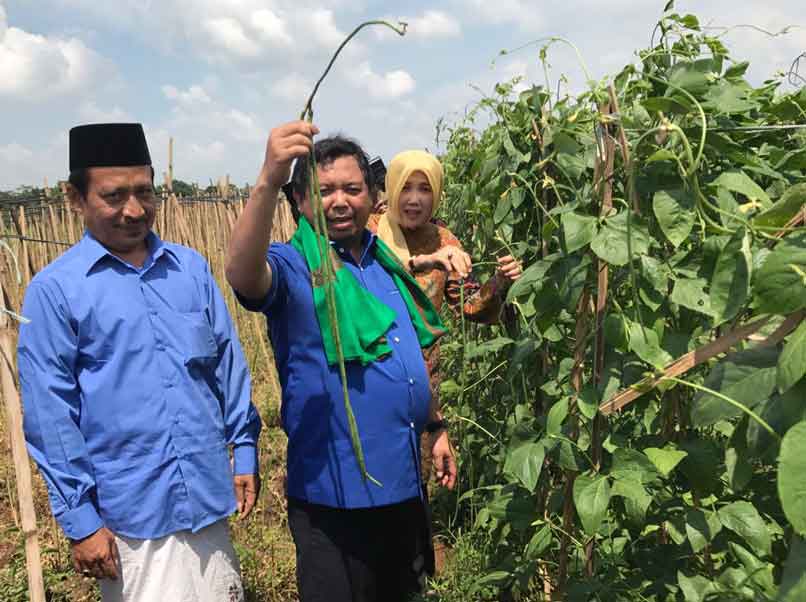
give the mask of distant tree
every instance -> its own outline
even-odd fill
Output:
[[[174,178],[173,183],[173,192],[178,196],[187,197],[191,197],[195,196],[196,192],[194,185],[188,183]]]

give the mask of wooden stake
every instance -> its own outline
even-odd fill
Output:
[[[15,384],[13,372],[13,332],[8,314],[0,310],[0,374],[16,478],[17,492],[20,508],[20,519],[25,540],[26,565],[27,569],[29,593],[31,602],[46,602],[39,543],[37,534],[36,517],[32,483],[22,424],[22,415],[19,396]],[[0,309],[5,309],[5,290],[0,282]]]
[[[766,317],[737,328],[702,347],[684,355],[666,366],[660,374],[647,377],[642,380],[619,392],[599,407],[599,411],[604,415],[608,415],[623,408],[654,388],[666,377],[679,377],[695,367],[719,355],[728,351],[739,343],[749,338],[769,322],[770,317]],[[787,317],[781,325],[772,335],[761,341],[761,345],[769,345],[776,344],[797,327],[806,315],[806,311],[802,310]]]
[[[168,161],[167,186],[169,192],[173,192],[174,171],[173,162],[173,137],[170,137],[169,140]]]

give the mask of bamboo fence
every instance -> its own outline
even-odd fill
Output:
[[[266,338],[264,320],[260,315],[240,309],[224,276],[226,252],[232,228],[244,205],[243,198],[229,200],[212,197],[198,198],[186,201],[170,194],[159,204],[154,229],[162,239],[192,247],[205,256],[228,306],[240,338],[252,375],[254,401],[263,414],[275,410],[280,397],[272,350]],[[31,202],[0,206],[0,238],[4,247],[0,252],[0,307],[19,314],[26,288],[35,274],[79,240],[83,233],[83,225],[64,199],[44,198]],[[6,437],[2,448],[12,450],[19,514],[13,502],[8,473],[6,483],[13,519],[24,538],[31,602],[45,602],[38,534],[51,539],[60,537],[51,517],[49,529],[36,529],[36,506],[42,515],[47,513],[41,479],[33,486],[22,430],[22,417],[15,377],[17,322],[4,313],[0,317],[0,333],[3,350],[0,367],[7,416]],[[288,202],[280,200],[272,229],[272,241],[288,241],[296,228]]]

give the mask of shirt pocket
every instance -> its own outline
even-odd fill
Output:
[[[189,312],[177,314],[182,328],[182,334],[180,338],[181,350],[186,365],[194,363],[206,363],[213,360],[217,357],[217,348],[213,330],[208,320],[205,312]]]

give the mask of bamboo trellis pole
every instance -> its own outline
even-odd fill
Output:
[[[24,437],[20,401],[14,378],[13,359],[14,336],[9,315],[5,311],[5,288],[0,281],[0,353],[0,373],[15,472],[21,525],[25,540],[25,550],[29,592],[31,602],[45,602],[44,582],[37,530],[32,481]]]

